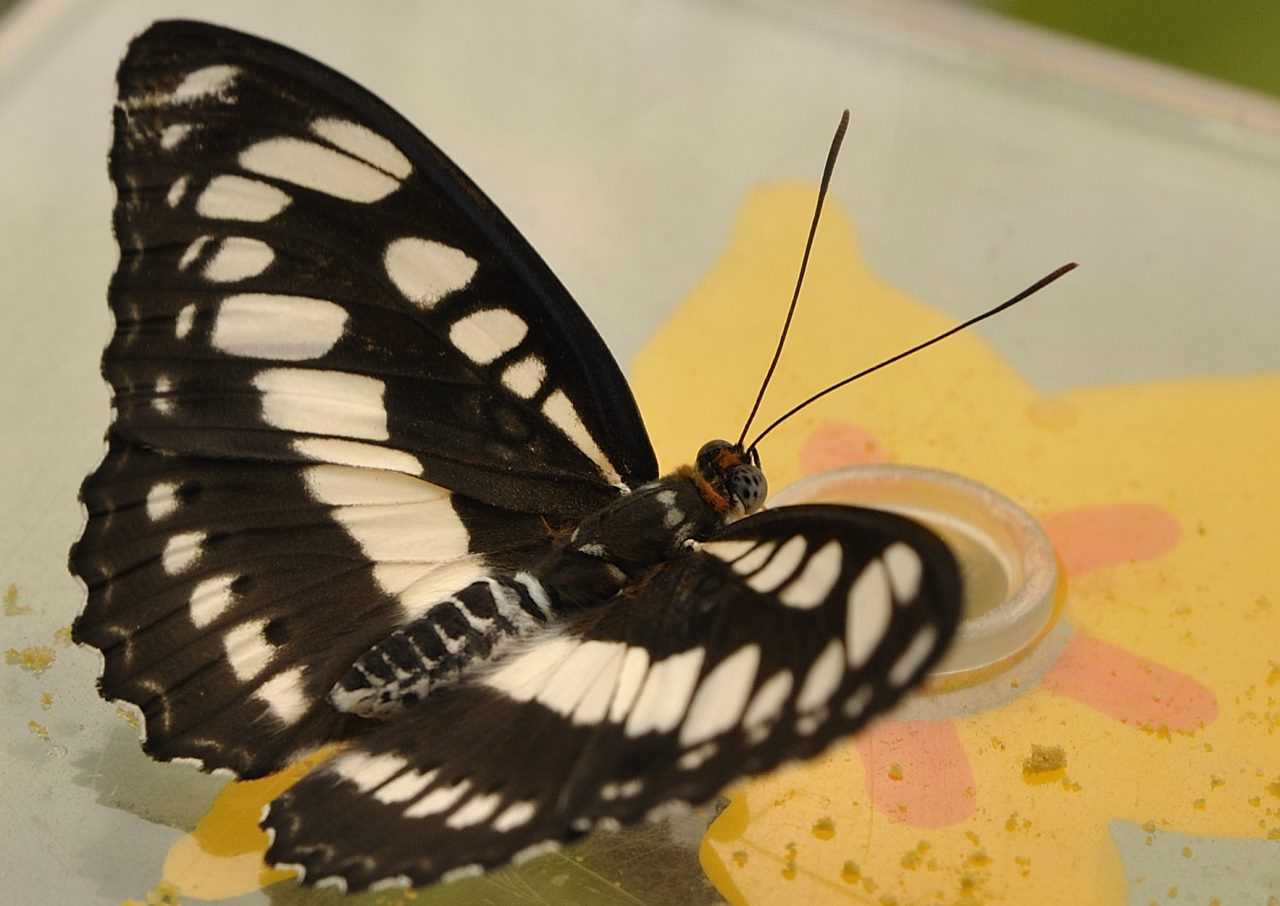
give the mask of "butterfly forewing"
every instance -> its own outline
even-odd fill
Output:
[[[117,325],[102,367],[114,393],[108,456],[82,488],[90,519],[71,561],[91,592],[74,634],[105,653],[103,693],[143,708],[149,752],[254,775],[280,766],[291,753],[362,730],[326,700],[334,684],[368,648],[469,584],[538,559],[557,531],[657,473],[653,455],[626,382],[586,317],[506,219],[442,153],[375,97],[318,63],[275,44],[211,26],[172,21],[155,25],[132,44],[120,68],[110,172],[118,193],[114,224],[122,256],[108,295]]]
[[[768,512],[736,523],[594,613],[552,630],[536,644],[394,725],[376,733],[277,800],[265,822],[275,835],[270,859],[303,867],[310,881],[335,875],[356,889],[390,877],[424,884],[473,865],[487,867],[571,837],[599,823],[636,821],[670,804],[706,802],[730,781],[817,753],[893,705],[936,661],[954,632],[959,613],[959,573],[953,557],[935,535],[898,516],[846,507],[807,506]]]

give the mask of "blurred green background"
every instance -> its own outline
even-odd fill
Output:
[[[1280,96],[1280,2],[1276,0],[958,0],[969,5],[1199,73],[1274,96]]]

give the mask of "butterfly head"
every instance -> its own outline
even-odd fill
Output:
[[[728,510],[739,515],[747,515],[761,508],[767,495],[767,482],[761,469],[758,453],[753,449],[746,451],[739,445],[723,440],[713,440],[703,445],[697,456],[696,466],[699,477],[705,482],[711,495],[716,495]],[[714,506],[717,501],[708,496]]]

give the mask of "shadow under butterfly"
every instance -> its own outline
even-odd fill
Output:
[[[326,743],[346,748],[277,799],[264,816],[271,864],[297,868],[305,882],[358,890],[384,884],[423,885],[529,857],[598,827],[614,827],[712,798],[729,782],[819,753],[898,701],[942,655],[958,624],[962,593],[955,557],[931,531],[891,513],[826,504],[761,511],[767,492],[756,444],[775,427],[820,396],[1010,306],[1070,270],[1069,264],[997,308],[808,398],[745,443],[787,330],[737,442],[709,441],[691,464],[662,478],[629,386],[591,323],[516,230],[452,162],[395,112],[345,77],[285,47],[205,23],[159,22],[133,41],[120,68],[110,172],[119,194],[113,224],[122,255],[108,295],[117,326],[102,363],[114,397],[106,458],[81,489],[90,520],[70,559],[90,594],[73,636],[104,653],[101,694],[141,708],[148,754],[246,778],[264,776]],[[813,239],[847,114],[828,158],[808,242]]]

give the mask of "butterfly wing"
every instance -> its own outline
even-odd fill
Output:
[[[674,803],[704,803],[730,782],[819,752],[892,706],[936,662],[955,631],[960,609],[960,577],[954,558],[938,537],[900,516],[849,507],[805,506],[768,511],[730,526],[599,610],[548,632],[538,642],[399,723],[372,735],[307,777],[273,804],[264,822],[274,838],[269,861],[302,867],[309,883],[336,876],[354,890],[388,879],[419,885],[532,854],[602,823],[636,821]]]
[[[74,636],[104,652],[103,694],[140,705],[146,719],[147,749],[159,758],[186,757],[251,776],[275,768],[294,752],[365,729],[324,700],[335,681],[360,653],[452,592],[496,570],[510,570],[546,551],[553,533],[657,474],[655,460],[631,393],[605,345],[559,282],[496,208],[439,150],[378,99],[317,62],[270,42],[204,24],[165,21],[133,41],[120,67],[110,171],[118,193],[114,224],[121,255],[108,295],[116,326],[102,366],[114,396],[106,459],[81,490],[90,518],[70,562],[90,590]]]

